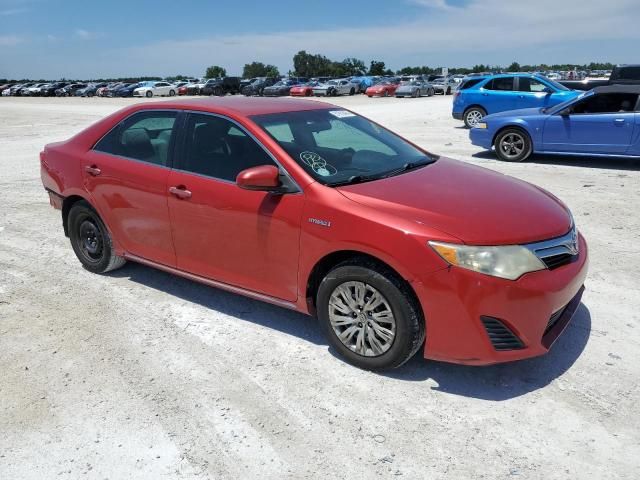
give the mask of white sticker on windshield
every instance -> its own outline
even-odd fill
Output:
[[[338,110],[336,111],[330,111],[329,113],[337,118],[345,118],[353,117],[357,116],[353,113],[346,110]]]
[[[337,169],[330,164],[323,158],[318,154],[314,152],[305,151],[300,154],[300,158],[305,164],[312,168],[315,173],[323,177],[333,176],[333,175],[337,174]]]

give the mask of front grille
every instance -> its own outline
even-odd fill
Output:
[[[570,231],[561,237],[545,241],[524,245],[540,259],[549,270],[552,270],[575,261],[579,254],[577,230],[573,226]]]
[[[481,320],[492,344],[495,350],[501,351],[523,349],[524,345],[520,339],[503,323],[498,319],[491,317],[481,316]]]
[[[548,322],[544,332],[543,336],[547,334],[557,323],[562,315],[565,309],[565,307],[563,307],[563,308],[552,314]]]
[[[577,258],[577,255],[573,255],[566,253],[560,254],[542,258],[543,263],[544,263],[550,271],[554,269],[572,262]]]

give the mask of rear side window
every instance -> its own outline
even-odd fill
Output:
[[[174,125],[178,112],[157,111],[159,112],[141,112],[124,120],[114,128],[95,145],[94,150],[142,161],[161,166],[168,166],[168,153]]]
[[[457,90],[463,90],[468,89],[476,85],[481,82],[484,78],[474,78],[466,80],[464,80],[460,85]]]
[[[491,80],[482,87],[489,90],[508,91],[512,91],[514,86],[514,77],[499,77]]]
[[[229,120],[214,115],[196,114],[189,114],[183,161],[180,166],[182,170],[223,180],[235,182],[237,176],[241,171],[255,166],[270,165],[277,166],[273,160],[257,142]]]

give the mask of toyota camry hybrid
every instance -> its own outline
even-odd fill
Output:
[[[545,354],[566,327],[580,303],[588,262],[587,246],[566,206],[549,192],[509,176],[430,153],[370,120],[342,108],[315,101],[230,97],[133,105],[110,115],[66,141],[48,144],[41,153],[41,176],[52,206],[61,211],[63,228],[78,259],[89,272],[104,273],[122,266],[128,259],[219,288],[316,316],[331,345],[348,361],[367,370],[399,367],[421,349],[425,358],[475,365],[498,363]]]

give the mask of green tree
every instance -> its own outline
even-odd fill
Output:
[[[293,58],[294,71],[297,76],[306,77],[312,77],[334,75],[336,70],[335,62],[320,54],[310,54],[303,50],[295,54]]]
[[[226,69],[222,67],[215,65],[217,66],[211,66],[207,68],[205,74],[205,78],[212,78],[225,77],[226,75]]]
[[[341,63],[344,70],[344,74],[350,76],[360,76],[366,74],[366,67],[364,61],[356,58],[345,58]]]
[[[261,62],[255,61],[249,64],[245,64],[243,70],[243,78],[266,77],[278,77],[279,73],[278,68],[273,65],[265,64]]]
[[[380,76],[385,74],[385,63],[381,61],[372,60],[370,64],[370,67],[368,73],[370,75],[375,75]]]
[[[521,71],[521,67],[519,63],[518,62],[514,62],[508,67],[507,71],[512,72],[519,72]]]

